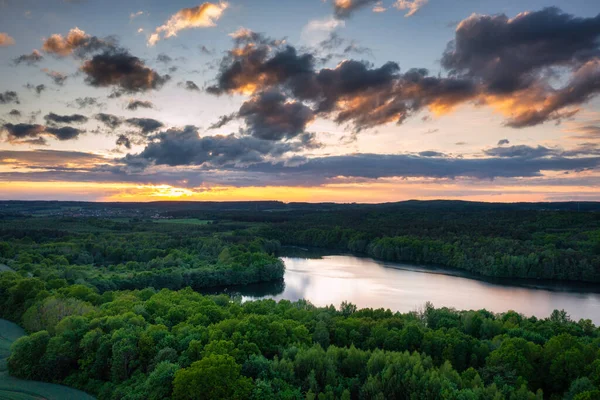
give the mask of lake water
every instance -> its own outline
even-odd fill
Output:
[[[407,312],[421,309],[428,300],[438,307],[452,307],[460,310],[485,309],[495,312],[514,310],[527,316],[548,317],[554,309],[565,309],[574,321],[583,318],[591,319],[596,325],[600,325],[600,285],[570,285],[534,282],[514,283],[483,281],[474,277],[452,271],[413,266],[405,264],[384,262],[350,255],[331,255],[315,258],[307,252],[305,256],[282,257],[286,267],[284,282],[271,284],[251,285],[247,287],[230,289],[240,293],[245,300],[264,298],[295,300],[305,299],[318,306],[339,305],[344,301],[354,303],[360,308],[388,308],[394,311]]]

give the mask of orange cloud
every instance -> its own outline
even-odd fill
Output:
[[[4,33],[0,32],[0,47],[4,47],[11,46],[15,44],[15,40],[10,36],[6,33]]]
[[[69,31],[69,32],[65,38],[60,34],[54,34],[44,41],[42,48],[45,52],[61,56],[67,56],[73,53],[75,49],[83,44],[90,36],[83,31],[76,27]]]
[[[182,9],[173,15],[164,25],[157,27],[154,33],[149,36],[148,43],[149,46],[153,46],[161,39],[161,35],[165,38],[176,36],[179,31],[186,29],[194,28],[211,27],[216,26],[216,22],[221,16],[224,11],[228,6],[228,3],[224,2],[217,4],[207,2],[195,7]]]
[[[428,3],[428,0],[397,0],[394,7],[400,10],[408,10],[404,17],[410,17],[417,13],[421,7]]]

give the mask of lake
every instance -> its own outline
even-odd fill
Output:
[[[418,310],[429,300],[437,307],[452,307],[459,310],[484,309],[495,312],[514,310],[527,316],[548,317],[554,309],[565,309],[574,321],[582,318],[591,319],[596,325],[600,325],[600,285],[572,285],[541,282],[485,281],[461,272],[379,261],[373,259],[348,255],[325,255],[317,258],[310,252],[300,256],[296,250],[294,256],[282,257],[286,267],[284,282],[255,285],[228,289],[242,295],[244,300],[264,298],[295,300],[305,299],[318,306],[339,305],[344,301],[354,303],[360,308],[388,308],[394,311],[406,312]]]

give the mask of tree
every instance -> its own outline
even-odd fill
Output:
[[[188,368],[179,370],[175,373],[173,394],[175,399],[183,400],[208,399],[246,399],[250,394],[252,390],[252,380],[240,375],[241,366],[236,363],[234,358],[228,355],[218,355],[212,354],[207,357],[199,361],[195,362]]]

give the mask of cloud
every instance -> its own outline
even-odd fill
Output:
[[[207,91],[213,94],[236,93],[251,94],[262,90],[268,87],[283,83],[295,76],[303,74],[311,75],[314,71],[314,56],[310,54],[299,55],[294,47],[290,46],[283,48],[277,48],[274,52],[271,45],[266,43],[266,39],[259,35],[257,41],[254,36],[235,36],[236,43],[245,40],[241,47],[236,45],[221,61],[219,72],[215,84],[208,87]]]
[[[210,130],[217,129],[218,129],[224,126],[238,117],[238,113],[230,113],[232,114],[220,116],[217,122],[210,125],[208,129]]]
[[[187,81],[178,83],[178,86],[182,87],[187,90],[190,91],[200,91],[200,89],[198,85],[194,82],[190,80]]]
[[[85,97],[81,98],[76,98],[73,102],[68,105],[71,106],[75,106],[80,109],[87,108],[96,107],[100,107],[104,104],[100,102],[99,102],[97,98],[89,97]]]
[[[42,50],[47,53],[62,57],[68,56],[73,54],[78,57],[82,58],[95,52],[112,50],[116,50],[116,42],[113,38],[101,39],[95,36],[89,35],[75,26],[64,38],[61,34],[53,34],[43,42]]]
[[[10,116],[15,117],[21,117],[21,115],[22,115],[20,111],[16,109],[12,109],[9,113]]]
[[[404,17],[410,17],[419,11],[419,9],[428,3],[428,0],[397,0],[393,6],[400,10],[408,10]]]
[[[133,93],[159,89],[170,79],[169,75],[160,75],[155,71],[148,67],[138,58],[130,54],[125,50],[120,50],[116,52],[105,52],[100,54],[94,55],[92,59],[85,61],[81,67],[81,71],[86,75],[85,82],[91,86],[98,87],[105,87],[114,86],[119,90],[126,93]]]
[[[182,9],[170,17],[170,18],[164,25],[157,27],[153,34],[148,38],[148,46],[154,46],[161,38],[169,38],[177,35],[178,32],[185,29],[211,27],[216,26],[216,21],[220,19],[221,15],[228,6],[227,2],[221,2],[217,4],[206,2],[196,7]]]
[[[600,164],[600,157],[575,157],[571,158],[562,156],[546,157],[518,157],[456,158],[441,155],[437,156],[426,156],[402,154],[356,154],[350,155],[312,158],[296,165],[287,165],[283,162],[254,164],[246,168],[249,174],[263,173],[272,176],[285,176],[288,182],[302,181],[309,185],[318,185],[339,177],[375,179],[396,177],[413,178],[453,178],[463,177],[479,179],[492,179],[506,177],[533,177],[542,176],[542,171],[574,171],[591,168],[598,168]]]
[[[418,155],[422,157],[444,157],[445,155],[445,154],[440,152],[434,151],[423,151],[418,153]]]
[[[45,72],[47,76],[51,78],[56,85],[62,86],[68,78],[68,76],[59,72],[46,69],[43,69],[43,72]]]
[[[325,40],[327,36],[332,34],[336,30],[345,26],[345,21],[336,18],[332,16],[328,17],[328,18],[311,20],[307,25],[302,28],[301,37],[304,42],[314,45]]]
[[[11,46],[15,44],[15,40],[11,36],[6,33],[2,32],[0,32],[0,47],[4,47]]]
[[[22,55],[14,59],[13,61],[15,65],[24,64],[31,66],[35,65],[41,61],[42,61],[44,57],[43,56],[38,50],[33,50],[31,54],[28,54]]]
[[[75,168],[88,168],[98,164],[104,164],[109,162],[110,160],[94,154],[82,152],[39,149],[26,151],[4,150],[0,150],[0,164],[8,164],[20,167],[30,167],[52,169],[66,169],[70,166],[75,166]]]
[[[569,137],[573,139],[592,140],[600,140],[600,120],[595,120],[584,123],[567,130],[567,132],[573,134]]]
[[[502,139],[498,141],[497,145],[500,146],[507,144],[510,144],[510,141],[507,139]]]
[[[538,145],[537,147],[533,147],[525,145],[515,145],[517,146],[503,147],[498,147],[486,150],[485,154],[489,156],[502,157],[507,157],[514,158],[512,157],[525,158],[539,158],[548,156],[553,155],[558,155],[556,150],[551,149],[543,146]]]
[[[277,91],[266,91],[258,94],[243,104],[239,111],[238,116],[244,119],[246,123],[247,129],[246,133],[257,138],[267,140],[281,140],[294,138],[304,132],[306,127],[314,118],[314,114],[312,110],[300,102],[292,101],[287,101],[286,97],[281,93]]]
[[[556,8],[547,8],[539,11],[522,13],[511,19],[503,14],[490,16],[475,14],[459,23],[454,39],[448,46],[441,59],[442,66],[452,74],[472,79],[482,85],[482,103],[494,107],[509,117],[506,125],[517,128],[535,125],[551,120],[569,118],[578,111],[578,106],[588,101],[600,92],[598,81],[600,74],[600,14],[595,17],[579,18],[563,12]]]
[[[62,127],[46,127],[46,132],[52,135],[57,139],[61,141],[71,140],[73,139],[77,139],[79,135],[85,132],[79,129],[67,126]]]
[[[169,56],[166,54],[162,53],[157,55],[157,62],[161,62],[167,64],[173,61],[173,59]]]
[[[127,149],[131,149],[132,146],[131,141],[126,135],[120,134],[117,139],[116,141],[116,145],[119,146],[123,146],[127,148]]]
[[[139,128],[143,134],[148,134],[157,130],[165,126],[163,123],[154,119],[146,118],[131,118],[124,121],[132,126]]]
[[[372,5],[376,7],[379,0],[333,0],[334,12],[335,18],[341,19],[345,19],[350,17],[353,12],[357,10]]]
[[[58,128],[59,127],[51,127],[35,124],[27,124],[23,123],[15,124],[7,123],[2,126],[2,130],[3,130],[9,143],[16,144],[24,143],[46,145],[45,137],[52,137],[58,140],[63,141],[77,139],[84,131],[79,129],[67,126]]]
[[[47,89],[47,87],[43,84],[35,85],[28,83],[25,86],[27,89],[35,91],[37,95],[40,95],[43,91]]]
[[[139,12],[131,13],[130,16],[130,20],[132,20],[143,15],[144,15],[144,11],[137,11]]]
[[[391,122],[401,123],[409,116],[427,107],[434,113],[441,114],[464,102],[472,100],[477,96],[477,88],[473,80],[462,78],[429,76],[426,69],[412,69],[401,75],[399,65],[391,61],[379,67],[374,67],[364,62],[346,59],[334,68],[315,69],[315,57],[309,53],[299,54],[293,46],[275,47],[260,42],[245,44],[229,52],[222,61],[215,83],[207,88],[207,92],[213,94],[233,93],[254,94],[274,88],[292,94],[294,100],[312,103],[315,115],[330,117],[339,124],[351,123],[357,131]]]
[[[154,104],[153,103],[149,101],[135,100],[131,99],[126,107],[127,110],[130,110],[134,111],[138,109],[139,108],[143,108],[150,109],[154,108]]]
[[[58,115],[52,112],[44,116],[44,118],[48,124],[61,124],[84,123],[88,121],[88,118],[85,116],[80,114],[64,115]]]
[[[96,120],[102,123],[108,127],[113,130],[119,127],[123,122],[121,118],[114,115],[103,113],[99,113],[94,116]]]
[[[246,165],[263,161],[269,157],[278,157],[295,148],[293,144],[281,143],[258,139],[250,136],[238,137],[232,134],[225,136],[212,136],[200,137],[196,127],[188,126],[183,129],[170,129],[149,137],[150,141],[142,152],[136,155],[129,155],[122,161],[129,165],[141,164],[146,165],[150,162],[156,165],[178,166],[183,165],[199,165],[222,166]]]
[[[20,104],[19,98],[17,93],[13,91],[6,91],[3,93],[0,92],[0,104],[9,104],[11,103]]]
[[[213,55],[214,53],[214,51],[212,51],[209,49],[204,45],[199,45],[198,48],[202,54],[209,55]]]
[[[207,87],[207,92],[216,95],[237,93],[252,96],[274,89],[286,94],[291,101],[301,102],[312,109],[314,114],[354,128],[355,132],[393,122],[402,123],[409,117],[425,109],[436,115],[442,115],[465,103],[490,107],[506,116],[505,125],[514,128],[528,127],[553,120],[558,122],[573,117],[580,107],[600,93],[600,15],[593,18],[576,18],[555,8],[550,8],[539,11],[520,14],[512,19],[502,15],[488,16],[474,15],[459,23],[454,39],[443,54],[441,62],[448,75],[431,76],[426,69],[416,68],[401,72],[398,63],[388,62],[376,68],[368,62],[345,59],[334,68],[316,68],[319,58],[315,49],[298,49],[281,41],[272,40],[245,28],[233,33],[234,47],[221,60],[215,81]],[[318,46],[325,50],[339,47],[344,41],[334,32]],[[366,4],[362,2],[344,1],[341,7],[348,12]],[[363,52],[356,46],[346,46],[347,52]]]

